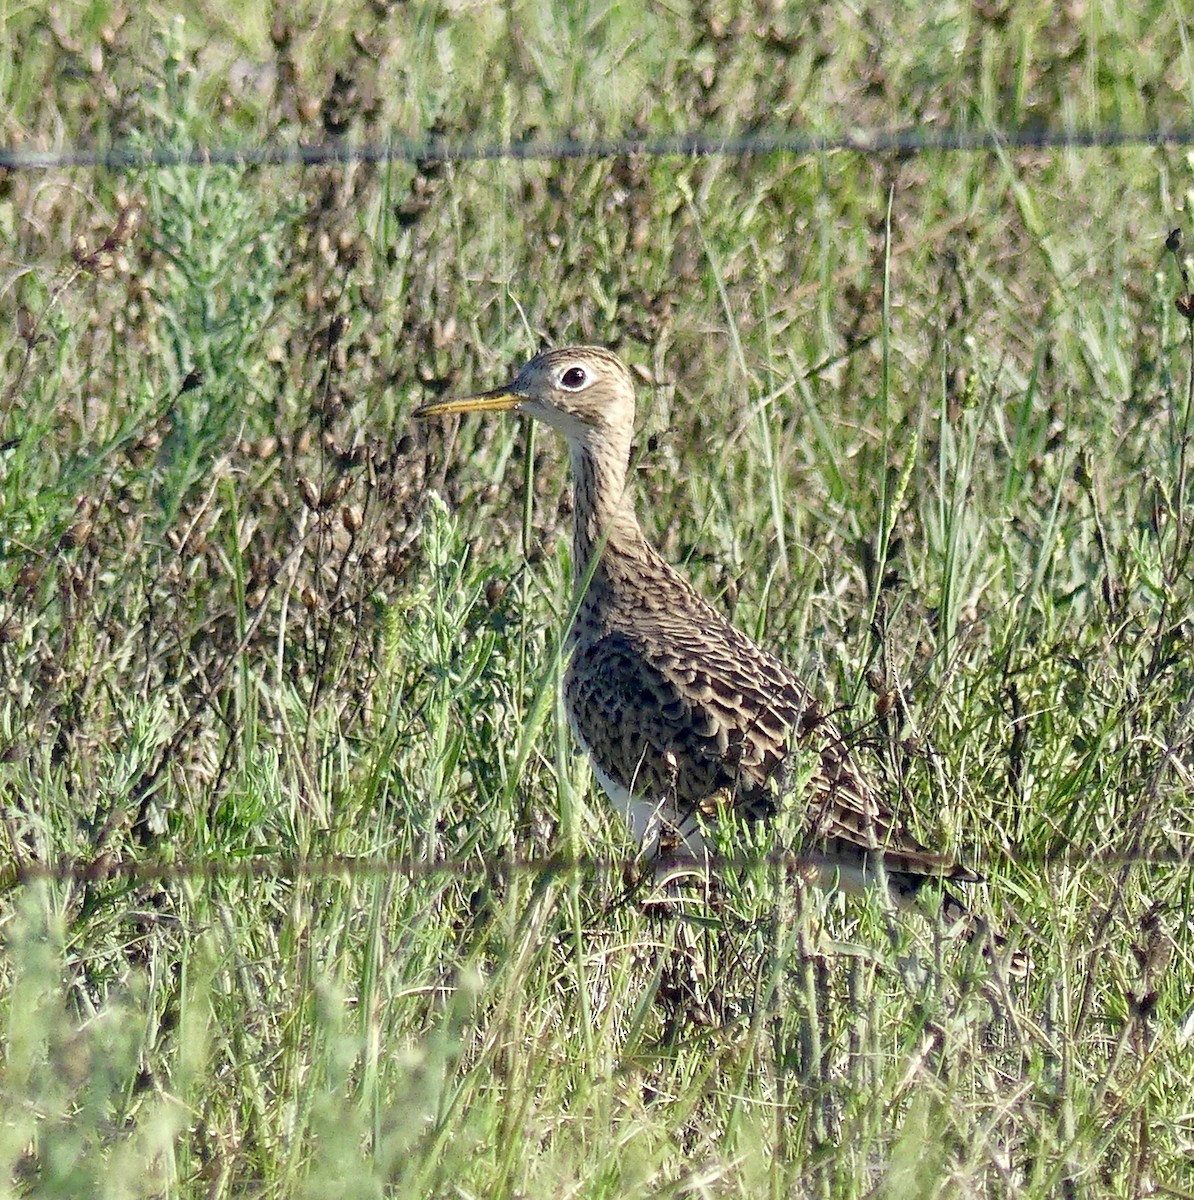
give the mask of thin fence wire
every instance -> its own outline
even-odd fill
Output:
[[[330,141],[311,145],[276,143],[213,146],[143,145],[122,144],[104,148],[68,147],[52,150],[0,146],[0,169],[15,171],[45,171],[77,168],[119,170],[215,166],[304,166],[357,163],[463,163],[504,160],[523,161],[641,157],[740,157],[778,153],[798,155],[849,152],[865,156],[1026,149],[1071,149],[1194,146],[1193,125],[1136,129],[1105,127],[1086,129],[1015,128],[865,129],[828,135],[790,128],[739,133],[699,130],[663,135],[629,135],[597,138],[547,137],[510,141],[399,137],[383,142]]]
[[[415,883],[436,878],[463,880],[507,879],[519,876],[614,879],[631,878],[645,868],[643,858],[552,855],[529,857],[505,856],[487,861],[476,855],[465,858],[433,858],[336,855],[305,857],[279,855],[231,859],[207,858],[174,861],[117,859],[108,853],[91,860],[61,859],[44,862],[9,863],[0,869],[0,891],[38,881],[89,884],[118,880],[140,883],[190,882],[273,879],[282,881],[402,878]],[[1082,869],[1112,871],[1127,866],[1194,866],[1194,847],[1188,850],[1168,848],[1132,853],[1109,851],[1094,854],[1077,848],[1037,855],[1008,854],[1003,861],[1013,865],[1038,869]],[[791,851],[775,850],[764,853],[737,855],[710,854],[698,859],[669,855],[649,860],[650,872],[698,871],[709,875],[774,867],[798,874],[817,865]]]

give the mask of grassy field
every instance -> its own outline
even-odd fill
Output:
[[[1188,149],[1109,149],[802,155],[0,173],[0,1195],[60,1197],[1194,1197],[1194,895],[1192,891],[1192,326],[1180,310],[1184,251],[1165,248],[1171,228],[1193,235],[1194,157]],[[440,135],[479,141],[695,130],[1188,126],[1194,118],[1194,54],[1180,4],[905,3],[844,6],[383,3],[134,10],[99,1],[0,9],[0,142],[8,146],[245,144]],[[983,871],[972,903],[1032,956],[1024,980],[947,941],[933,911],[892,918],[877,902],[802,894],[766,863],[767,833],[742,831],[760,861],[725,872],[718,906],[692,927],[661,922],[624,895],[629,846],[571,751],[555,690],[569,591],[565,454],[515,419],[413,425],[411,411],[434,394],[501,383],[543,342],[611,345],[642,375],[636,478],[647,530],[725,612],[814,681],[871,774],[914,831]],[[659,995],[675,938],[687,939],[719,994],[712,1023]],[[550,855],[585,859],[585,869],[535,869]]]

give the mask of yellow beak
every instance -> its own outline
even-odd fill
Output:
[[[489,391],[473,395],[431,402],[416,409],[413,415],[416,419],[448,414],[478,411],[505,411],[515,408],[525,397],[512,389],[511,385],[507,384]]]

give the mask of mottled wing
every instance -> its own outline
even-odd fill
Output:
[[[887,871],[909,875],[908,884],[925,875],[970,879],[972,874],[896,830],[892,816],[865,784],[832,723],[826,720],[804,686],[785,666],[708,610],[700,625],[690,612],[673,616],[655,612],[649,629],[618,629],[576,647],[566,678],[566,700],[575,730],[603,774],[629,792],[684,814],[699,810],[712,813],[727,800],[759,818],[774,811],[774,776],[793,742],[816,746],[820,757],[808,786],[804,846],[825,868],[857,873],[880,848]]]
[[[750,806],[766,802],[768,782],[785,753],[788,730],[800,719],[804,695],[795,689],[769,689],[766,695],[755,690],[742,663],[708,653],[692,654],[677,640],[646,639],[631,632],[615,631],[575,649],[566,678],[566,699],[575,729],[602,772],[634,794],[653,799],[672,797],[680,811],[692,811],[719,795]]]

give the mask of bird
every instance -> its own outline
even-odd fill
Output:
[[[753,820],[774,817],[794,762],[800,761],[804,811],[797,861],[804,878],[824,888],[858,893],[883,881],[896,907],[907,909],[930,880],[940,889],[942,916],[969,941],[986,931],[986,925],[943,884],[980,883],[982,876],[948,855],[932,851],[909,834],[868,781],[838,728],[806,684],[777,657],[733,626],[651,545],[639,521],[630,484],[630,464],[636,405],[634,378],[622,360],[604,347],[581,345],[544,350],[526,362],[510,381],[489,391],[424,403],[413,415],[421,420],[447,414],[512,412],[542,422],[561,434],[569,448],[573,491],[573,619],[567,634],[563,693],[569,724],[602,787],[644,854],[657,860],[698,859],[710,849],[709,829],[728,809]]]

